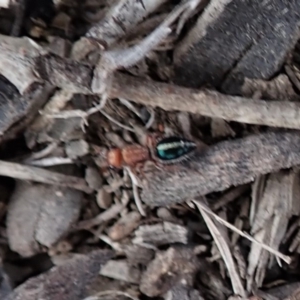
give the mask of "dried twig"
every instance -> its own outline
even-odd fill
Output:
[[[44,159],[25,161],[24,163],[28,165],[40,167],[49,167],[53,166],[70,164],[74,164],[74,161],[71,159],[67,157],[50,157],[46,158],[42,158]]]
[[[125,205],[122,203],[119,203],[115,204],[108,209],[101,213],[95,217],[91,219],[81,221],[76,227],[76,229],[88,229],[101,224],[104,222],[106,222],[114,218],[123,210],[126,205]]]
[[[85,181],[81,178],[73,176],[66,175],[35,167],[23,165],[16,163],[8,162],[4,161],[0,161],[0,175],[3,176],[10,177],[15,179],[28,180],[42,183],[55,185],[59,186],[68,187],[83,191],[87,193],[91,193],[92,189],[88,187]]]
[[[179,110],[214,118],[220,118],[229,121],[235,121],[243,123],[264,125],[278,127],[300,129],[300,104],[295,102],[254,100],[249,98],[230,96],[209,90],[201,90],[185,88],[173,85],[146,80],[117,74],[113,83],[113,88],[110,92],[110,97],[121,97],[132,100],[137,103],[159,108],[169,111]]]
[[[126,170],[128,174],[129,175],[132,182],[132,186],[134,198],[137,208],[140,214],[145,217],[146,215],[146,213],[142,205],[142,203],[139,196],[138,187],[138,181],[136,177],[130,169],[131,168],[126,168]]]
[[[122,194],[121,202],[113,205],[110,208],[99,214],[95,217],[91,219],[81,221],[76,227],[76,229],[90,229],[95,226],[99,225],[110,220],[114,218],[120,213],[122,212],[129,202],[130,199],[128,193],[125,191],[123,191],[123,196]]]
[[[124,98],[142,104],[154,107],[160,107],[165,110],[171,111],[176,110],[189,112],[230,121],[279,127],[300,129],[300,104],[296,102],[254,100],[246,98],[224,95],[215,91],[191,89],[153,81],[140,79],[122,74],[117,73],[114,77],[111,89],[107,90],[109,98]],[[48,81],[61,88],[77,93],[92,94],[93,66],[65,59],[49,53],[28,39],[14,38],[0,35],[0,72],[17,87],[20,92],[24,93],[34,82]]]

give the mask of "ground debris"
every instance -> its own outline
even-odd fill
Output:
[[[18,182],[9,204],[8,208],[7,227],[8,238],[10,247],[21,255],[26,257],[41,252],[41,246],[50,247],[66,234],[71,227],[78,219],[81,207],[83,194],[75,190],[59,188],[52,186],[47,186],[39,184],[34,184],[23,182]]]
[[[187,244],[188,240],[188,231],[186,227],[176,224],[168,222],[164,222],[160,224],[150,225],[144,225],[139,227],[135,232],[135,237],[133,242],[137,244],[144,244],[142,243],[151,244],[157,246],[168,244],[178,243]]]
[[[178,284],[178,285],[174,287],[168,292],[164,298],[165,299],[169,299],[169,297],[172,297],[172,299],[177,300],[204,300],[199,291],[192,288],[193,287],[189,287],[182,285]]]
[[[3,268],[3,264],[1,262],[0,267],[0,298],[3,299],[10,293],[12,292],[13,288],[13,287],[10,281],[9,276],[8,276]]]
[[[25,299],[96,300],[143,300],[147,299],[184,300],[279,300],[297,299],[299,286],[300,220],[299,212],[300,118],[300,71],[299,15],[300,6],[296,1],[172,0],[54,0],[17,0],[7,8],[0,8],[0,133],[0,298],[11,300]],[[197,145],[195,151],[185,152],[192,145]]]
[[[128,261],[130,265],[136,266],[140,265],[147,266],[149,262],[153,259],[155,253],[153,249],[146,248],[138,245],[126,245],[124,251],[126,255]]]
[[[130,266],[126,260],[110,260],[103,266],[100,272],[101,275],[104,276],[131,283],[138,284],[140,281],[140,270]]]
[[[287,231],[289,221],[292,216],[299,216],[300,211],[299,204],[300,198],[299,179],[299,175],[298,171],[290,171],[283,171],[271,174],[266,181],[264,190],[258,197],[258,201],[253,209],[256,211],[254,220],[252,222],[251,231],[255,238],[262,242],[267,244],[277,251]],[[248,289],[253,285],[260,287],[264,280],[267,267],[271,267],[275,262],[268,252],[257,245],[252,244],[248,259],[248,264],[249,262],[247,273]]]
[[[113,256],[113,252],[109,251],[98,250],[87,255],[86,254],[66,262],[63,266],[56,267],[45,273],[30,279],[21,285],[5,298],[5,300],[37,300],[41,299],[50,300],[81,300],[82,298],[87,296],[88,291],[87,286],[98,274],[101,267],[109,258]]]
[[[171,287],[175,285],[183,279],[191,284],[192,284],[196,271],[201,267],[201,263],[195,255],[193,249],[186,247],[179,247],[175,248],[173,247],[162,253],[157,252],[155,259],[148,265],[147,270],[143,274],[141,280],[140,286],[140,290],[146,295],[150,297],[157,296],[163,294],[168,291]]]
[[[222,1],[216,0],[210,2],[203,14],[199,17],[193,29],[188,33],[175,50],[175,73],[176,83],[191,87],[198,87],[208,84],[221,88],[230,94],[238,94],[245,77],[260,79],[269,79],[280,69],[287,55],[295,46],[299,32],[294,26],[298,21],[297,15],[300,9],[299,2],[289,2],[289,4],[282,0],[274,1],[269,6],[260,1]],[[275,26],[280,26],[281,30],[274,32]],[[285,8],[287,15],[281,13]]]
[[[109,232],[108,234],[111,239],[115,241],[120,240],[126,237],[132,233],[135,229],[137,226],[138,228],[141,219],[141,215],[136,211],[134,211],[127,214],[126,214],[122,217],[110,228],[109,227]]]
[[[249,136],[243,139],[236,139],[233,141],[227,141],[219,143],[205,151],[200,152],[192,162],[187,162],[183,165],[175,166],[167,171],[153,171],[149,173],[142,196],[143,201],[152,206],[165,206],[173,203],[180,202],[215,191],[221,191],[233,186],[244,184],[252,181],[256,176],[278,170],[282,168],[287,168],[298,165],[300,161],[299,151],[300,147],[300,141],[298,132],[272,132],[264,134]]]

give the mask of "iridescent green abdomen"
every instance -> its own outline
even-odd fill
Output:
[[[186,139],[174,136],[170,137],[168,137],[163,139],[157,143],[156,148],[156,154],[158,158],[162,161],[169,162],[180,160],[180,159],[185,157],[190,154],[190,153],[196,149],[196,144],[193,142]]]

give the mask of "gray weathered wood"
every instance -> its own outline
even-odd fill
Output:
[[[209,84],[222,89],[228,93],[238,93],[244,77],[264,79],[268,79],[280,69],[287,55],[294,46],[299,37],[300,7],[300,2],[293,0],[289,1],[283,0],[266,1],[256,0],[247,0],[243,1],[237,0],[213,0],[199,18],[196,24],[175,50],[174,58],[175,66],[175,80],[177,84],[196,88],[205,84]]]

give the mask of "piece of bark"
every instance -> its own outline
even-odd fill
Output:
[[[280,99],[293,100],[295,101],[299,99],[299,97],[295,91],[293,85],[288,76],[284,74],[281,74],[269,81],[258,79],[250,79],[246,78],[243,85],[241,89],[242,91],[242,95],[246,97],[258,99],[266,99],[273,100]]]
[[[46,102],[51,93],[54,91],[54,88],[48,84],[49,85],[36,85],[36,87],[32,87],[32,90],[27,93],[23,95],[20,95],[13,85],[0,75],[0,88],[1,92],[0,97],[0,142],[10,139],[14,138],[26,125],[30,123],[39,110]]]
[[[213,118],[211,121],[211,134],[213,138],[230,137],[234,137],[236,133],[226,121],[218,118]]]
[[[210,299],[227,300],[233,293],[231,288],[228,288],[227,283],[224,279],[224,275],[222,275],[220,268],[213,264],[208,262],[206,261],[202,261],[202,265],[200,270],[199,270],[197,278],[198,282],[200,282],[202,286],[201,291],[206,299]]]
[[[118,40],[125,35],[142,21],[150,14],[154,12],[157,8],[167,2],[166,0],[121,0],[116,2],[116,4],[111,7],[109,11],[106,15],[100,22],[96,24],[86,33],[86,37],[96,39],[99,43],[103,42],[105,47],[109,47]]]
[[[181,165],[177,165],[164,170],[156,170],[151,168],[151,172],[145,172],[145,179],[143,180],[144,188],[141,196],[143,201],[150,206],[165,206],[180,202],[213,192],[225,190],[231,186],[235,186],[247,183],[253,181],[256,176],[276,171],[284,168],[288,168],[300,164],[300,136],[298,131],[279,131],[263,134],[250,136],[232,141],[221,142],[211,147],[207,150],[198,153],[190,160]]]
[[[140,226],[135,232],[135,238],[133,242],[138,244],[141,243],[152,244],[156,246],[166,245],[167,244],[178,243],[187,244],[188,240],[188,231],[186,227],[181,225],[175,224],[168,222],[163,222],[163,223],[152,225],[148,225]]]
[[[34,120],[26,129],[25,133],[24,133],[28,147],[33,148],[37,145],[52,142],[58,141],[59,144],[61,141],[66,142],[77,139],[83,139],[84,135],[81,128],[80,123],[82,120],[79,118],[71,118],[67,120],[62,119],[50,118],[46,115],[60,112],[61,108],[62,110],[70,100],[72,96],[72,93],[65,90],[59,90],[53,95],[49,99],[47,103],[40,112],[42,114],[37,116]]]
[[[7,231],[10,248],[23,256],[30,256],[40,252],[40,244],[49,247],[56,243],[59,239],[65,235],[78,218],[80,213],[82,199],[83,195],[81,192],[70,189],[60,188],[38,184],[33,184],[25,182],[18,182],[8,206],[7,227]]]
[[[89,154],[89,147],[88,143],[84,140],[81,139],[81,140],[70,141],[65,147],[66,153],[69,158],[74,159],[85,156],[85,155]]]
[[[251,235],[271,225],[271,220],[274,216],[274,214],[279,216],[288,220],[294,215],[295,216],[299,215],[300,211],[300,179],[298,171],[291,170],[287,171],[283,170],[279,172],[271,174],[267,179],[265,188],[260,200],[256,208],[256,213],[251,228]],[[286,224],[284,227],[281,223],[280,227],[275,230],[277,239],[280,236],[279,231],[289,224]],[[275,248],[274,244],[271,248]],[[277,241],[277,248],[279,245]]]
[[[124,249],[127,259],[130,265],[134,266],[143,265],[145,266],[153,259],[154,255],[154,250],[140,246],[136,245],[126,245]]]
[[[88,296],[88,286],[97,276],[103,264],[115,254],[111,251],[103,250],[98,250],[74,259],[73,259],[58,267],[55,267],[49,271],[38,276],[30,279],[15,289],[12,293],[7,296],[4,300],[82,300],[83,298]]]
[[[194,253],[193,249],[185,247],[172,247],[166,251],[157,253],[155,259],[148,265],[147,269],[143,274],[141,279],[140,288],[141,292],[149,297],[153,297],[161,295],[165,293],[183,279],[192,287],[195,273],[201,268],[201,262]]]
[[[124,281],[130,283],[137,284],[140,282],[140,278],[141,274],[139,269],[131,267],[126,260],[120,260],[116,261],[114,260],[110,260],[101,268],[100,275],[115,279]]]
[[[212,0],[194,26],[175,50],[174,56],[175,68],[175,83],[192,87],[199,87],[205,84],[209,84],[218,87],[231,94],[239,94],[244,78],[269,79],[280,69],[287,55],[294,48],[299,36],[299,21],[300,3],[296,1],[277,0],[267,4],[259,0],[248,0],[244,1],[234,0]]]
[[[300,180],[298,172],[291,170],[287,171],[283,170],[279,172],[270,174],[266,182],[266,185],[263,193],[260,198],[255,211],[255,217],[251,225],[251,235],[257,240],[269,246],[275,250],[279,250],[279,247],[286,233],[290,219],[293,215],[299,215],[300,211],[299,207],[300,199]],[[252,243],[250,247],[250,252],[248,257],[247,278],[247,286],[249,291],[254,286],[261,287],[263,283],[267,269],[272,267],[275,262],[273,258],[268,251],[262,249],[260,245]]]

